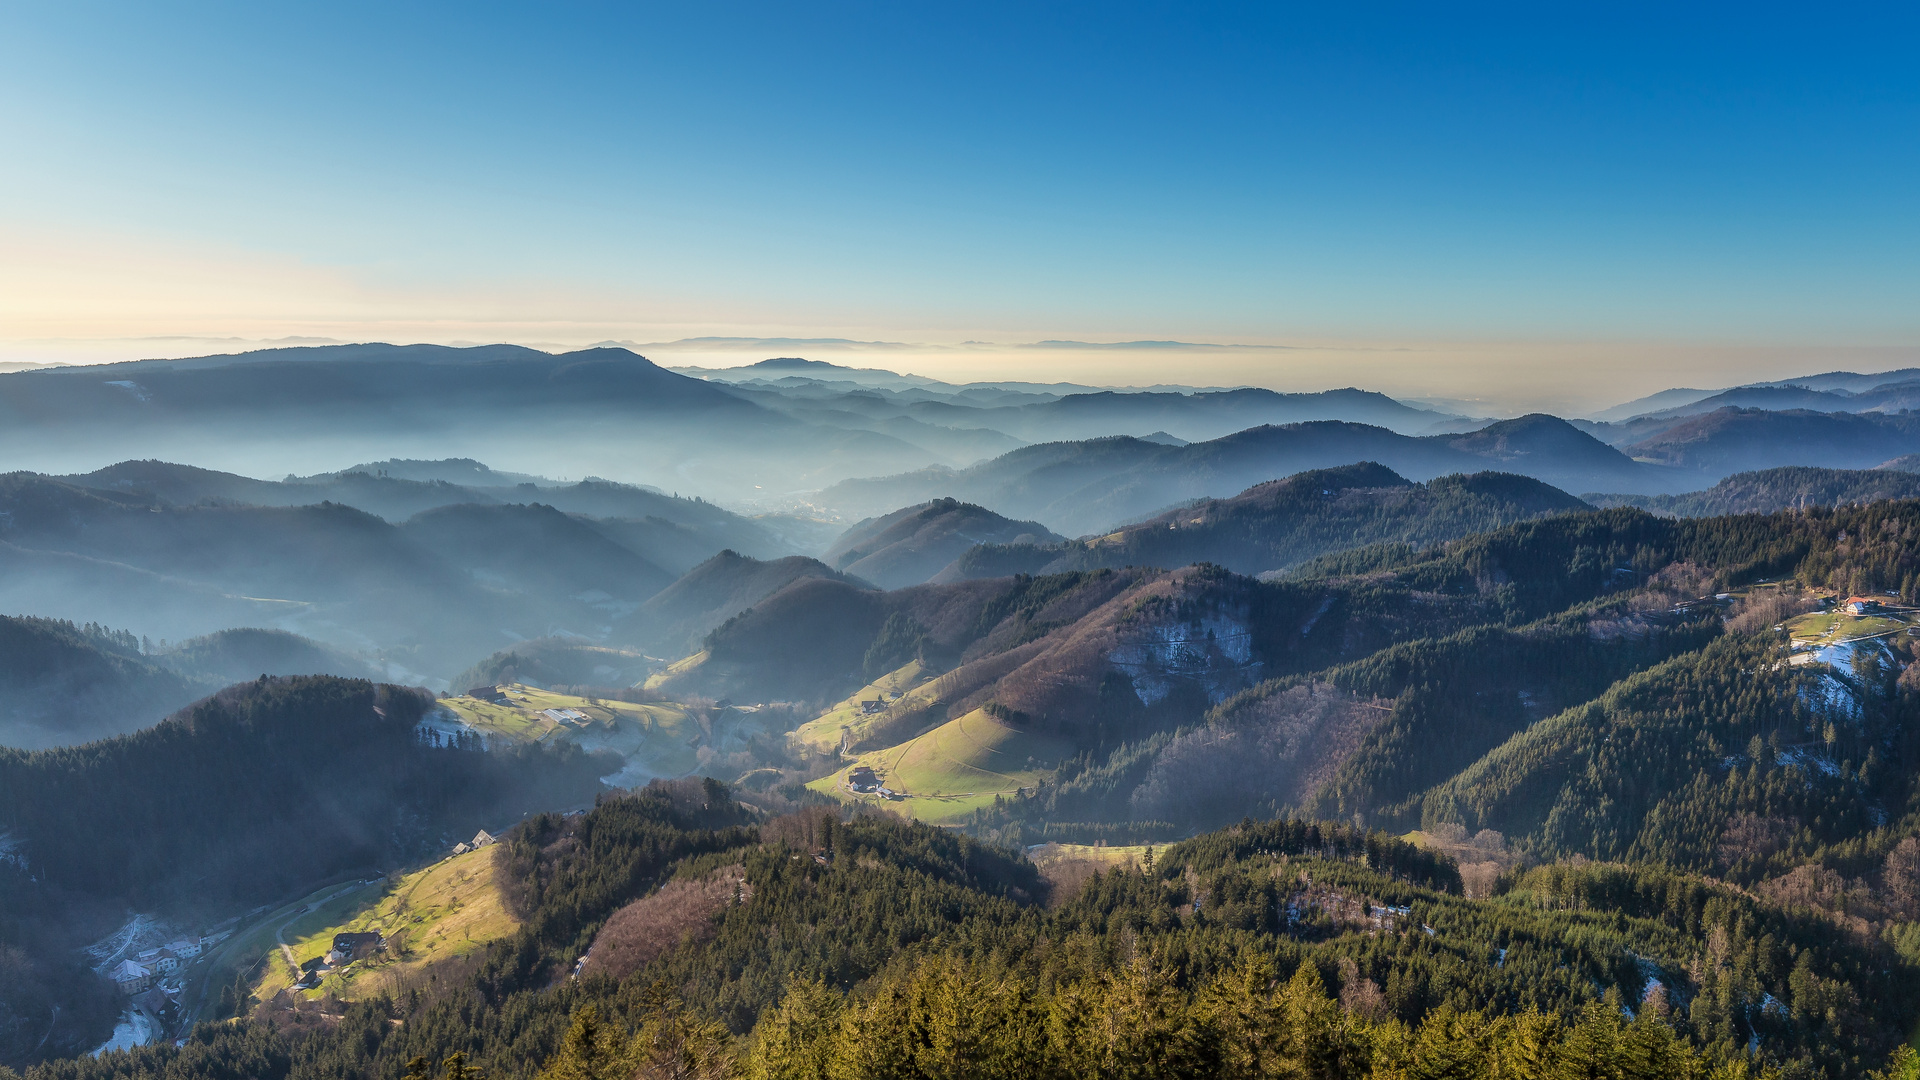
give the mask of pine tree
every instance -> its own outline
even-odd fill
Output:
[[[628,1080],[632,1073],[631,1064],[617,1033],[603,1022],[597,1006],[587,1005],[575,1014],[561,1048],[541,1072],[539,1080]]]

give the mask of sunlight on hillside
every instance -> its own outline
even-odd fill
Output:
[[[493,849],[485,848],[448,858],[401,878],[342,896],[281,934],[289,945],[270,958],[264,974],[254,988],[254,998],[266,1001],[295,982],[298,966],[326,955],[337,933],[375,931],[387,937],[388,949],[379,958],[356,961],[324,975],[312,994],[351,999],[404,989],[430,964],[445,959],[466,956],[515,931],[520,924],[507,910],[496,885]]]
[[[831,753],[859,741],[875,720],[882,716],[910,691],[925,685],[932,680],[924,661],[916,660],[875,680],[829,710],[791,733],[791,739],[821,752]]]
[[[991,804],[997,796],[1012,797],[1021,790],[1034,787],[1071,748],[1062,740],[1030,734],[992,719],[978,709],[897,746],[861,754],[851,764],[806,786],[842,801],[878,805],[917,819],[935,823],[955,820]],[[871,768],[882,785],[901,796],[897,799],[851,790],[847,776],[860,767]]]
[[[673,663],[663,670],[650,675],[644,683],[644,688],[650,691],[661,690],[674,680],[698,669],[708,660],[710,654],[705,649]]]
[[[457,714],[461,721],[478,732],[526,741],[570,740],[588,751],[612,750],[653,775],[678,776],[697,768],[698,760],[692,741],[700,734],[700,724],[685,705],[674,703],[643,704],[562,694],[514,683],[500,687],[504,701],[486,702],[470,696],[445,698],[439,703]]]

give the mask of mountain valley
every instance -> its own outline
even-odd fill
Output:
[[[44,434],[83,419],[136,435],[198,424],[289,427],[282,480],[142,456],[0,476],[0,737],[0,1077],[30,1080],[429,1080],[618,1080],[670,1076],[1250,1075],[1404,1076],[1451,1059],[1469,1076],[1905,1077],[1920,991],[1920,509],[1895,372],[1652,399],[1641,413],[1577,423],[1539,414],[1483,423],[1365,394],[949,383],[789,359],[724,372],[671,372],[628,352],[358,346],[0,377],[0,403]],[[581,411],[564,436],[599,446],[565,473],[504,436],[489,456],[424,432],[503,409]],[[367,426],[420,409],[407,436],[314,457],[300,426],[362,397],[384,403]],[[648,433],[602,441],[593,410]]]

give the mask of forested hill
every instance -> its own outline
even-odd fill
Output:
[[[1298,821],[1244,822],[1081,877],[1038,877],[1032,864],[956,834],[871,813],[847,819],[815,810],[754,824],[718,784],[676,783],[605,801],[584,817],[530,819],[496,850],[496,863],[525,925],[475,963],[444,969],[432,988],[356,1002],[277,1002],[236,1023],[203,1025],[186,1042],[48,1063],[27,1071],[26,1080],[319,1080],[430,1075],[457,1053],[448,1075],[491,1078],[760,1077],[1366,1077],[1451,1076],[1697,1078],[1860,1076],[1890,1061],[1915,1004],[1913,964],[1889,949],[1695,876],[1606,865],[1552,866],[1508,875],[1491,898],[1467,899],[1452,861],[1378,833]]]
[[[1173,568],[1206,561],[1246,574],[1285,569],[1325,553],[1390,540],[1425,546],[1543,514],[1588,508],[1586,503],[1540,481],[1499,472],[1441,476],[1425,484],[1414,484],[1382,465],[1364,462],[1349,466],[1311,471],[1254,486],[1231,498],[1206,500],[1160,514],[1106,535],[1055,546],[1028,544],[983,544],[966,552],[934,580],[945,581],[1019,573],[1054,573],[1103,567],[1152,566]]]
[[[1772,513],[1787,509],[1862,504],[1891,499],[1920,498],[1920,474],[1888,468],[1866,469],[1833,469],[1793,466],[1741,473],[1725,478],[1707,490],[1674,495],[1597,494],[1586,496],[1587,501],[1600,506],[1626,505],[1675,516],[1698,517],[1748,513]]]
[[[0,746],[36,748],[85,741],[126,731],[133,716],[150,722],[212,688],[143,657],[137,637],[59,620],[0,616]]]
[[[0,830],[11,833],[29,870],[50,884],[138,904],[209,905],[255,902],[283,895],[346,870],[396,865],[438,847],[445,838],[498,819],[508,806],[563,805],[592,798],[596,763],[565,753],[482,753],[476,746],[440,746],[416,727],[432,700],[422,692],[357,680],[315,676],[261,679],[229,688],[137,733],[76,747],[35,752],[0,749]]]
[[[37,1052],[81,1052],[106,1040],[118,1008],[112,988],[84,966],[78,948],[110,931],[133,911],[154,912],[192,924],[303,893],[351,874],[376,875],[417,861],[481,827],[501,827],[534,806],[581,805],[601,789],[596,777],[619,767],[568,748],[485,752],[471,743],[442,744],[416,727],[432,699],[422,692],[358,680],[318,676],[260,679],[228,688],[145,730],[76,747],[35,752],[0,749],[0,1057],[1,1062]]]

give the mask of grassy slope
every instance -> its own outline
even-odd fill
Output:
[[[481,731],[527,741],[570,739],[589,749],[609,749],[643,761],[650,772],[665,776],[683,775],[699,764],[691,742],[700,734],[699,722],[685,707],[677,704],[640,704],[603,699],[591,704],[587,699],[514,684],[506,686],[511,705],[494,705],[463,696],[445,699],[440,703],[455,712],[469,725]],[[585,725],[555,722],[540,715],[544,709],[574,709],[593,719]]]
[[[1854,616],[1841,611],[1811,613],[1790,620],[1785,624],[1796,646],[1826,646],[1863,638],[1875,637],[1900,630],[1906,625],[1904,620],[1883,615]]]
[[[649,690],[659,690],[676,678],[698,670],[708,659],[710,654],[705,649],[676,661],[663,670],[650,675],[644,683],[644,687]]]
[[[1020,788],[1034,786],[1070,748],[1061,740],[1029,734],[991,719],[979,709],[899,745],[859,755],[850,765],[807,786],[844,801],[868,801],[931,823],[955,820],[992,803],[995,795],[1011,795]],[[842,785],[846,775],[856,765],[870,765],[886,785],[909,796],[903,801],[891,802],[852,793]]]
[[[393,944],[386,959],[359,962],[327,975],[313,995],[331,993],[344,999],[363,997],[406,984],[406,979],[437,960],[464,956],[517,929],[519,922],[508,912],[495,885],[493,851],[484,849],[451,857],[402,878],[345,894],[287,929],[283,935],[298,963],[326,953],[336,932],[376,930],[387,935]],[[290,985],[294,978],[285,962],[270,961],[253,994],[265,1001]]]
[[[792,733],[791,738],[818,751],[831,753],[840,748],[843,730],[851,731],[851,737],[856,741],[878,714],[869,715],[861,711],[860,702],[880,698],[890,701],[893,695],[906,693],[930,681],[926,666],[918,659],[877,679],[818,717],[808,722]]]
[[[1027,851],[1029,859],[1044,872],[1055,864],[1070,862],[1089,862],[1105,867],[1139,864],[1148,849],[1148,845],[1114,845],[1110,846],[1054,843],[1047,843]]]

